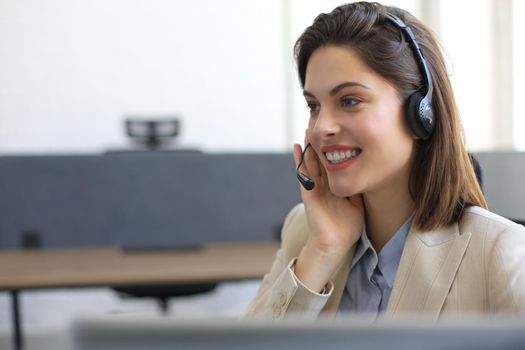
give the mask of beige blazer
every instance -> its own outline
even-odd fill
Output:
[[[385,316],[393,318],[414,313],[436,321],[443,316],[479,313],[498,313],[525,314],[525,228],[479,207],[471,207],[466,209],[460,221],[445,228],[424,233],[412,227],[408,234]],[[293,274],[291,263],[298,256],[308,237],[309,231],[303,205],[301,204],[294,208],[286,218],[282,233],[282,243],[269,273],[265,275],[257,295],[248,308],[245,318],[258,317],[280,319],[288,315],[297,317],[314,319],[321,315],[332,318],[336,314],[345,288],[355,247],[347,255],[345,262],[331,280],[333,287],[327,295],[314,293],[301,284]]]

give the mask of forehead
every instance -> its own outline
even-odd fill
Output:
[[[308,91],[323,90],[330,89],[334,86],[347,81],[355,81],[367,85],[373,85],[382,82],[386,82],[383,78],[369,67],[352,48],[340,46],[331,45],[321,47],[315,50],[308,61],[305,78],[305,84],[304,89]]]

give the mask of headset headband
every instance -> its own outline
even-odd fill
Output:
[[[413,51],[424,80],[426,90],[422,91],[429,102],[429,104],[432,100],[433,84],[429,69],[425,58],[416,40],[415,36],[410,28],[399,18],[393,14],[387,13],[386,18],[390,21],[403,32],[411,47]]]

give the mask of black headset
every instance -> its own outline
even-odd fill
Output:
[[[387,13],[386,18],[396,27],[400,29],[408,41],[413,51],[424,80],[424,87],[420,90],[412,94],[407,98],[406,105],[406,112],[409,125],[415,136],[423,140],[428,140],[434,129],[434,117],[432,103],[433,83],[427,63],[412,31],[403,21],[393,14]],[[297,178],[306,190],[312,190],[315,186],[315,182],[299,170],[304,160],[305,153],[310,145],[309,143],[303,151],[301,159],[296,169]]]
[[[432,103],[433,84],[431,75],[427,63],[412,31],[403,21],[394,15],[387,13],[386,18],[393,24],[402,31],[409,43],[413,51],[424,80],[424,87],[419,91],[414,93],[407,98],[406,105],[406,112],[409,125],[414,134],[421,139],[426,140],[430,137],[434,129],[434,117]]]

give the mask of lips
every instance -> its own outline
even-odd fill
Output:
[[[348,167],[355,162],[355,161],[359,156],[361,154],[362,150],[358,148],[353,148],[346,146],[341,146],[331,146],[322,148],[323,153],[325,157],[325,163],[327,171],[335,171],[344,169]]]

